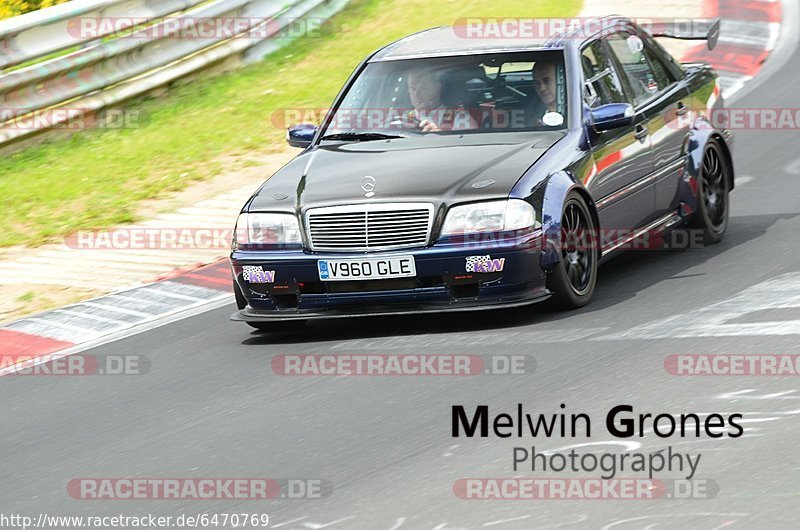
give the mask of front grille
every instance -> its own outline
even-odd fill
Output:
[[[425,246],[429,240],[433,215],[433,205],[428,203],[393,203],[389,204],[369,204],[310,209],[306,216],[308,235],[312,250],[355,251],[384,250]]]

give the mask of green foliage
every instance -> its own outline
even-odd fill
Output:
[[[67,2],[69,0],[0,0],[0,19],[8,18],[47,7]]]

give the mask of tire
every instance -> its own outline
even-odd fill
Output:
[[[306,326],[306,321],[285,321],[281,322],[246,322],[246,324],[255,329],[262,332],[285,332],[292,333],[301,331]]]
[[[596,284],[599,253],[597,247],[596,226],[590,210],[582,196],[572,191],[566,198],[561,224],[561,238],[562,258],[547,278],[547,289],[554,293],[551,299],[554,305],[562,309],[575,309],[587,305],[591,300]]]
[[[698,181],[698,207],[691,220],[690,227],[703,231],[703,240],[705,244],[715,244],[721,242],[728,227],[729,211],[730,170],[730,163],[717,139],[710,139],[705,149],[700,177]]]

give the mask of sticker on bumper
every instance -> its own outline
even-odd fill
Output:
[[[262,266],[243,266],[243,280],[255,284],[267,284],[274,283],[275,279],[275,271],[264,271]]]
[[[503,271],[506,258],[492,259],[490,255],[484,256],[471,256],[466,258],[466,272],[484,273],[499,272]]]

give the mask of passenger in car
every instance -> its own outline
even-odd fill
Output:
[[[539,100],[531,111],[529,125],[535,127],[561,125],[563,122],[563,118],[558,110],[558,71],[559,63],[553,61],[543,60],[538,62],[534,65],[533,74],[533,82],[535,90]]]
[[[535,64],[533,73],[534,87],[542,103],[545,108],[545,112],[555,112],[557,103],[556,70],[557,64],[552,61],[548,62],[540,61]]]

